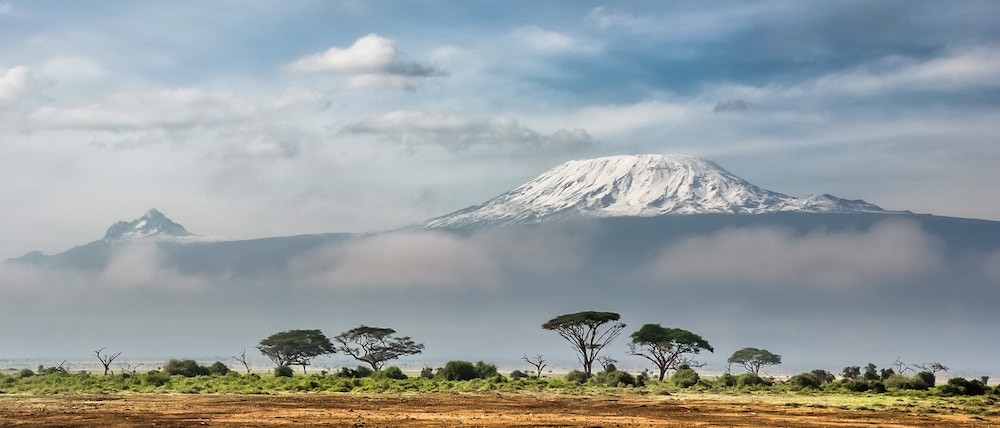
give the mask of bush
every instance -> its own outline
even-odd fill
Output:
[[[40,365],[37,372],[38,375],[63,375],[68,374],[67,370],[62,367],[44,367]]]
[[[454,381],[471,380],[477,378],[478,374],[475,365],[467,361],[456,360],[454,361],[450,361],[442,368],[437,371],[437,376],[446,380]]]
[[[885,393],[887,390],[883,382],[879,381],[870,381],[869,384],[869,392],[878,393],[878,394]]]
[[[788,380],[794,389],[818,389],[822,386],[823,381],[813,373],[809,372],[810,373],[801,373],[793,376]]]
[[[289,378],[293,377],[294,372],[292,368],[288,366],[279,366],[274,369],[274,377],[285,377]]]
[[[758,375],[749,371],[748,373],[744,373],[736,377],[736,387],[751,387],[761,385],[770,385],[771,382],[762,378]]]
[[[368,367],[359,365],[354,369],[343,367],[338,373],[338,377],[349,378],[361,378],[372,377],[374,371]]]
[[[209,374],[209,370],[207,367],[201,366],[193,360],[184,360],[170,359],[162,368],[162,370],[166,375],[171,376],[178,375],[186,377],[192,377]]]
[[[426,366],[421,369],[420,376],[421,379],[433,379],[434,377],[434,371],[431,367],[427,366]]]
[[[379,373],[381,377],[390,379],[403,380],[407,379],[407,376],[403,373],[401,369],[395,366],[390,366]]]
[[[728,387],[732,387],[736,385],[736,377],[728,373],[727,373],[717,377],[716,382],[717,386]]]
[[[140,383],[143,385],[157,387],[161,386],[167,383],[171,379],[167,375],[157,370],[151,370],[141,375],[140,379]]]
[[[885,380],[885,387],[890,388],[908,390],[927,390],[931,385],[926,382],[925,380],[918,376],[909,376],[894,374]]]
[[[527,374],[519,370],[515,370],[510,373],[509,377],[513,380],[517,380],[530,377]]]
[[[31,370],[26,368],[17,372],[17,377],[20,378],[26,378],[34,376],[36,374]]]
[[[950,395],[957,395],[974,396],[986,394],[987,388],[985,384],[979,380],[970,380],[962,378],[951,378],[946,384],[940,387],[941,394]]]
[[[928,371],[924,371],[916,374],[916,378],[917,377],[921,379],[930,387],[934,387],[936,382],[936,378],[934,373]]]
[[[585,372],[578,370],[573,370],[566,374],[566,381],[573,382],[581,384],[586,382],[588,380],[588,376]]]
[[[208,373],[211,375],[224,376],[230,372],[230,368],[220,361],[215,361],[212,365],[208,367]]]
[[[609,364],[607,370],[600,372],[593,377],[593,381],[595,384],[615,387],[634,386],[636,385],[636,380],[632,375],[624,371],[620,371],[611,364]]]
[[[844,388],[849,391],[856,392],[864,392],[868,391],[870,387],[867,381],[856,379],[846,378],[842,380],[840,385]]]
[[[476,377],[482,379],[486,379],[494,377],[499,374],[495,365],[485,363],[482,361],[478,361],[475,366]]]
[[[671,378],[672,383],[677,386],[683,388],[688,388],[695,385],[699,382],[700,378],[697,372],[690,368],[682,368],[675,371]]]
[[[813,375],[818,379],[819,379],[821,383],[832,383],[837,378],[833,374],[825,370],[820,369],[816,369],[809,372]]]

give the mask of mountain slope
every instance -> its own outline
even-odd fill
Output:
[[[879,207],[860,200],[850,201],[829,195],[813,196],[801,199],[760,188],[736,176],[710,161],[690,156],[643,154],[570,161],[554,168],[518,188],[481,204],[423,222],[424,227],[467,227],[509,224],[525,224],[579,217],[645,217],[665,215],[712,214],[759,214],[776,212],[849,213],[887,213]]]

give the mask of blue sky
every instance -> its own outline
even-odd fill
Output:
[[[624,153],[683,153],[706,157],[759,186],[800,197],[817,192],[864,199],[890,209],[1000,220],[1000,146],[996,132],[1000,117],[1000,5],[995,2],[789,1],[739,2],[332,2],[61,2],[0,0],[0,236],[0,258],[15,257],[35,249],[53,253],[99,238],[114,220],[135,218],[154,206],[198,234],[238,238],[334,231],[373,231],[398,227],[484,201],[566,160]]]

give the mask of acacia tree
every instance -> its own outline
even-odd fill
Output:
[[[704,350],[714,352],[712,346],[700,336],[687,330],[676,328],[665,328],[658,324],[645,324],[637,331],[631,334],[632,341],[628,344],[629,354],[644,357],[653,363],[659,370],[659,380],[663,381],[667,370],[675,369],[682,363],[688,361],[684,358],[684,354],[697,354]]]
[[[262,354],[279,366],[301,365],[305,374],[306,367],[314,357],[335,352],[334,346],[326,336],[319,330],[290,330],[274,334],[261,341],[257,347]]]
[[[393,360],[405,355],[412,355],[421,353],[424,348],[423,344],[415,343],[409,336],[399,337],[391,337],[397,332],[390,328],[371,327],[363,325],[342,333],[334,338],[339,344],[336,349],[360,361],[368,363],[373,370],[380,371],[387,361]]]
[[[536,374],[536,378],[541,379],[543,369],[547,366],[546,362],[543,358],[543,354],[538,354],[534,357],[530,358],[525,354],[521,359],[526,362],[535,368]]]
[[[618,321],[621,315],[611,312],[603,312],[585,311],[576,313],[561,315],[554,318],[542,325],[543,329],[555,331],[570,343],[583,367],[585,375],[589,378],[592,374],[593,363],[602,349],[619,335],[627,324]]]
[[[767,365],[777,365],[781,364],[781,356],[762,349],[748,347],[737,351],[726,361],[730,364],[738,364],[745,368],[746,370],[755,374],[759,374],[761,367]]]

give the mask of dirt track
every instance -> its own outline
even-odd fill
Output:
[[[314,426],[335,427],[739,427],[949,427],[1000,426],[1000,421],[995,418],[984,420],[962,415],[916,415],[900,412],[854,411],[830,408],[794,407],[754,402],[678,399],[667,397],[592,397],[518,394],[510,395],[462,395],[442,394],[361,396],[348,394],[328,395],[233,396],[179,395],[44,396],[40,397],[0,396],[0,427],[123,427],[146,426],[169,427],[203,426],[232,427]]]

